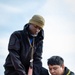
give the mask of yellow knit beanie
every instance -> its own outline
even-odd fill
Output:
[[[45,23],[45,21],[43,17],[39,15],[34,15],[29,21],[29,23],[35,24],[36,25],[42,28],[43,28],[43,27]]]

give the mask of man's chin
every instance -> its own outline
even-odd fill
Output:
[[[58,75],[56,74],[50,74],[53,75]]]
[[[35,37],[38,36],[36,35],[38,34],[35,34],[31,36]]]

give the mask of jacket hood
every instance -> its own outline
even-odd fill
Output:
[[[73,75],[75,74],[71,71],[66,67],[65,66],[65,70],[63,75]]]
[[[43,40],[44,38],[44,30],[42,29],[35,38],[38,38],[38,40]],[[24,34],[25,32],[28,36],[29,34],[29,30],[28,32],[29,24],[25,24],[27,25],[24,25],[24,30],[23,28]]]

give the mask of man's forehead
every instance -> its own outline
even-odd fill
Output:
[[[49,65],[50,69],[52,67],[60,67],[60,65]]]

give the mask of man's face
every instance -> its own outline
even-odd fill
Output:
[[[49,71],[51,74],[52,75],[62,75],[64,71],[64,65],[60,66],[61,65],[49,65],[48,68],[49,66]]]
[[[36,35],[40,32],[41,28],[39,26],[32,24],[30,24],[29,27],[31,34]]]

